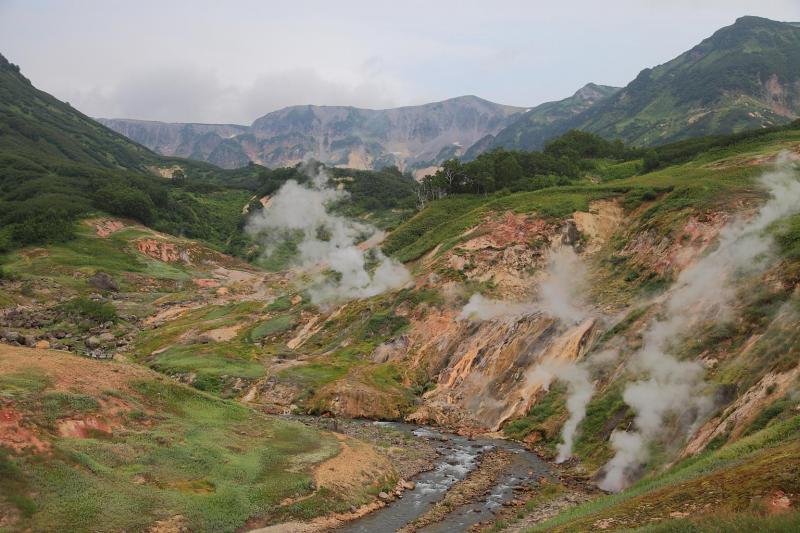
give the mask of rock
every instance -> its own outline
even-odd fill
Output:
[[[12,331],[6,331],[3,335],[7,342],[13,343],[15,342],[19,342],[21,337],[19,333]]]
[[[102,343],[108,343],[113,342],[117,339],[116,338],[114,334],[109,332],[105,332],[100,335],[99,334],[98,340]]]
[[[39,341],[35,343],[35,348],[40,349],[50,349],[51,345],[49,344],[51,343],[46,340],[39,340]]]
[[[401,487],[405,490],[414,490],[416,486],[415,482],[411,481],[403,480],[401,482]]]
[[[575,221],[570,219],[566,221],[564,227],[563,225],[560,231],[561,233],[561,240],[562,244],[567,245],[573,245],[577,243],[580,237],[580,234],[577,228]]]
[[[94,336],[91,336],[84,340],[85,345],[89,349],[95,349],[99,347],[102,343],[102,342],[98,337]]]
[[[22,344],[29,347],[35,347],[37,342],[34,336],[30,335],[27,335],[23,336]]]
[[[391,495],[385,492],[381,491],[378,495],[378,498],[383,501],[392,501],[392,499],[393,499]]]
[[[120,288],[117,282],[107,273],[98,271],[93,276],[88,279],[87,283],[94,288],[105,291],[114,292],[118,292]]]

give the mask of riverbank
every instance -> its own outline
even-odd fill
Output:
[[[334,513],[306,522],[295,521],[253,530],[249,533],[314,533],[333,530],[342,533],[400,532],[407,533],[438,533],[492,531],[522,531],[570,507],[592,498],[596,491],[573,475],[568,468],[559,468],[543,460],[519,443],[486,436],[469,437],[444,432],[438,429],[401,423],[309,417],[290,417],[314,428],[333,432],[341,441],[353,439],[368,443],[381,455],[385,454],[397,480],[396,484],[376,495],[375,499],[344,513]],[[357,451],[341,460],[357,471],[362,461]]]

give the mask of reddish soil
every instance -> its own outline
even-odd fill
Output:
[[[4,446],[18,452],[25,450],[29,450],[40,453],[49,451],[50,447],[49,443],[40,440],[37,436],[31,429],[24,427],[23,423],[22,414],[9,405],[5,407],[0,407],[0,442]]]

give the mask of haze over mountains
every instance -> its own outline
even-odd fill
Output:
[[[644,70],[623,89],[590,83],[568,98],[527,109],[497,104],[471,95],[423,105],[376,111],[345,106],[291,106],[260,117],[251,126],[171,123],[125,119],[99,119],[101,123],[162,154],[179,156],[211,162],[225,168],[242,167],[251,161],[271,167],[289,165],[311,158],[336,166],[367,169],[393,165],[420,174],[457,155],[469,160],[484,151],[496,148],[537,150],[548,140],[574,128],[597,133],[610,139],[617,138],[634,145],[647,146],[699,135],[731,133],[754,127],[765,127],[788,122],[800,115],[800,27],[795,23],[778,22],[758,17],[743,17],[667,63]]]

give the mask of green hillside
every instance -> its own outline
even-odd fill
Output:
[[[556,117],[543,121],[538,118],[542,110],[535,108],[498,133],[492,141],[481,148],[542,149],[545,141],[573,128],[594,132],[610,139],[620,139],[636,146],[648,146],[694,136],[724,134],[785,123],[800,116],[800,28],[793,24],[750,16],[740,18],[732,25],[721,29],[693,48],[664,64],[645,69],[628,85],[577,114]],[[574,97],[558,103],[569,103]]]
[[[36,89],[20,72],[19,68],[0,56],[0,253],[27,245],[61,242],[74,238],[76,220],[94,213],[105,213],[133,219],[164,232],[203,240],[228,253],[243,255],[250,244],[242,232],[244,208],[254,197],[272,193],[287,179],[305,180],[304,172],[296,168],[272,170],[253,164],[236,170],[224,170],[207,163],[160,156],[116,133],[48,94]],[[334,175],[344,177],[353,199],[349,208],[350,214],[363,215],[369,212],[396,209],[395,214],[377,221],[380,225],[395,224],[413,205],[413,180],[399,172],[337,170]]]

